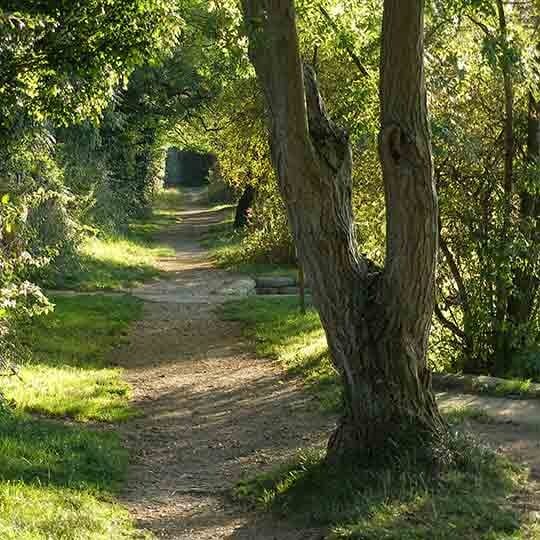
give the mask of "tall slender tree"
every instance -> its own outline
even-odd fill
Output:
[[[381,102],[381,127],[379,143],[386,198],[387,218],[386,262],[383,269],[374,268],[359,252],[355,236],[351,197],[351,153],[347,133],[332,122],[326,113],[314,71],[300,60],[294,0],[242,0],[250,46],[250,56],[266,96],[271,125],[271,152],[300,259],[312,287],[314,300],[324,326],[333,362],[343,378],[345,401],[344,413],[328,444],[329,458],[334,459],[350,453],[360,454],[369,459],[377,459],[403,451],[404,445],[429,450],[446,436],[446,426],[439,413],[431,388],[431,378],[426,362],[426,351],[432,314],[437,253],[438,206],[432,175],[432,163],[424,81],[423,44],[424,2],[420,0],[385,0],[383,17],[380,94]]]

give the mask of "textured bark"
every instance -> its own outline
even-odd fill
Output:
[[[426,350],[433,307],[437,241],[438,210],[433,180],[423,72],[423,2],[416,0],[385,0],[381,70],[381,121],[380,150],[384,178],[387,210],[387,250],[385,270],[377,270],[359,255],[354,232],[351,196],[351,154],[347,134],[328,119],[312,68],[301,66],[293,0],[243,0],[250,42],[250,55],[265,93],[270,114],[272,155],[300,260],[312,289],[314,302],[320,314],[334,364],[342,376],[345,393],[345,413],[329,442],[329,457],[334,458],[352,452],[374,459],[403,450],[403,444],[426,448],[447,433],[431,391],[431,379],[426,363]]]
[[[237,204],[235,215],[235,218],[233,226],[235,229],[239,229],[244,228],[248,224],[249,218],[249,213],[252,207],[255,197],[256,192],[254,187],[251,185],[247,185],[244,191]]]

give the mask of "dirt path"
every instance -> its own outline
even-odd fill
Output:
[[[322,444],[332,424],[332,419],[318,414],[307,396],[289,380],[283,380],[281,370],[271,362],[255,358],[249,351],[237,324],[220,320],[215,312],[217,305],[232,295],[245,294],[253,285],[247,279],[213,268],[207,252],[197,243],[201,235],[222,217],[219,212],[208,211],[200,201],[200,192],[192,191],[187,193],[186,208],[179,213],[177,225],[164,233],[159,240],[175,247],[176,256],[163,261],[163,268],[171,274],[169,280],[151,284],[132,292],[146,301],[143,319],[133,329],[129,345],[116,353],[115,360],[126,369],[127,377],[135,390],[135,402],[143,415],[122,428],[124,439],[132,457],[129,476],[123,498],[142,528],[151,530],[158,538],[177,539],[274,539],[285,540],[319,538],[315,531],[301,531],[241,511],[226,497],[226,491],[244,476],[273,467],[306,446]]]
[[[129,345],[115,353],[115,361],[126,368],[127,378],[134,388],[136,404],[142,415],[121,427],[124,441],[131,454],[131,467],[122,499],[142,527],[151,531],[159,538],[188,540],[302,540],[324,538],[319,530],[296,530],[289,525],[243,511],[227,498],[227,490],[244,477],[274,467],[304,447],[323,445],[334,419],[319,414],[309,398],[290,379],[284,380],[280,368],[270,361],[257,359],[243,339],[239,325],[218,319],[216,308],[231,296],[247,294],[253,286],[251,280],[214,268],[206,251],[200,247],[199,240],[211,225],[220,221],[223,214],[205,208],[200,190],[186,192],[185,208],[178,213],[177,224],[162,234],[158,240],[175,248],[176,256],[162,260],[162,266],[170,275],[170,279],[153,283],[131,292],[145,300],[144,318],[133,327]],[[491,413],[508,422],[487,425],[471,422],[469,427],[493,445],[531,467],[533,478],[540,479],[540,401],[533,406],[538,422],[522,426],[511,422],[515,407],[496,400],[490,403]],[[470,404],[471,396],[439,395],[441,404],[457,406]],[[522,416],[529,416],[531,409],[523,409]],[[535,507],[540,496],[533,499]]]

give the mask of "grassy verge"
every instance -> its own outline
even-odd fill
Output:
[[[325,336],[318,315],[314,309],[309,309],[304,316],[299,312],[297,299],[288,297],[280,298],[249,297],[238,301],[227,303],[223,309],[223,316],[228,319],[243,322],[248,336],[255,345],[258,354],[278,360],[290,376],[301,377],[309,391],[313,393],[324,411],[334,412],[339,409],[341,402],[340,387],[336,372],[330,364]]]
[[[109,430],[92,428],[88,425],[62,421],[65,417],[80,421],[116,421],[128,418],[136,412],[129,406],[130,387],[121,379],[121,371],[109,365],[107,359],[113,347],[124,340],[130,323],[141,315],[142,302],[130,297],[78,296],[74,297],[55,297],[56,309],[54,313],[38,318],[21,330],[21,339],[30,356],[20,371],[21,378],[2,379],[2,392],[13,404],[9,411],[0,407],[0,538],[7,540],[124,540],[146,538],[144,534],[136,530],[128,512],[113,500],[125,476],[128,457],[117,435]]]
[[[13,401],[17,410],[71,418],[81,421],[119,421],[133,416],[134,412],[129,403],[130,389],[121,377],[121,371],[107,364],[107,356],[113,347],[121,343],[131,322],[140,317],[143,302],[128,296],[79,296],[52,298],[57,307],[53,313],[34,320],[21,332],[23,344],[29,351],[29,359],[20,370],[20,378],[13,377],[3,381],[2,389],[7,398]]]
[[[117,235],[86,237],[81,246],[78,263],[69,268],[63,268],[61,274],[52,277],[46,284],[49,288],[68,289],[84,291],[128,289],[164,275],[158,264],[159,258],[173,255],[175,251],[167,246],[156,244],[156,235],[178,222],[177,213],[183,195],[178,190],[170,189],[161,191],[157,198],[154,209],[149,217],[132,222],[124,235]]]
[[[79,428],[41,419],[37,420],[23,414],[11,414],[4,411],[0,415],[0,537],[4,540],[100,540],[143,538],[135,530],[127,512],[112,500],[124,477],[127,461],[127,454],[122,448],[118,437],[113,434]]]
[[[242,243],[245,237],[245,232],[233,230],[233,223],[234,209],[230,207],[230,210],[224,213],[223,219],[220,223],[213,226],[203,240],[202,244],[206,247],[210,249],[212,256],[219,266],[225,269],[236,272],[254,276],[261,275],[279,275],[297,277],[297,269],[292,265],[284,265],[265,263],[259,263],[249,262],[245,260],[245,249]]]
[[[395,469],[368,470],[356,465],[331,466],[325,463],[321,452],[304,453],[297,460],[281,469],[238,485],[234,493],[236,499],[250,506],[288,518],[300,526],[319,527],[327,529],[327,540],[462,540],[532,540],[540,537],[540,525],[531,521],[520,508],[519,501],[526,497],[527,473],[503,458],[460,436],[455,439],[455,450],[459,458],[456,464],[435,478],[412,466],[403,468],[403,464],[397,464]]]

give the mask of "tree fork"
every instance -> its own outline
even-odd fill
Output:
[[[272,157],[300,259],[312,289],[314,303],[320,314],[333,362],[343,380],[345,400],[344,414],[328,444],[328,459],[354,454],[376,460],[383,456],[400,454],[410,446],[427,453],[446,438],[447,427],[438,410],[431,388],[431,377],[426,362],[426,352],[434,301],[438,210],[433,178],[423,68],[423,2],[418,0],[385,0],[381,65],[381,124],[380,149],[387,208],[387,248],[385,269],[376,269],[359,254],[355,237],[352,205],[351,152],[347,134],[330,120],[326,113],[314,71],[300,61],[294,5],[293,0],[242,0],[250,44],[250,55],[266,97],[270,113]]]

